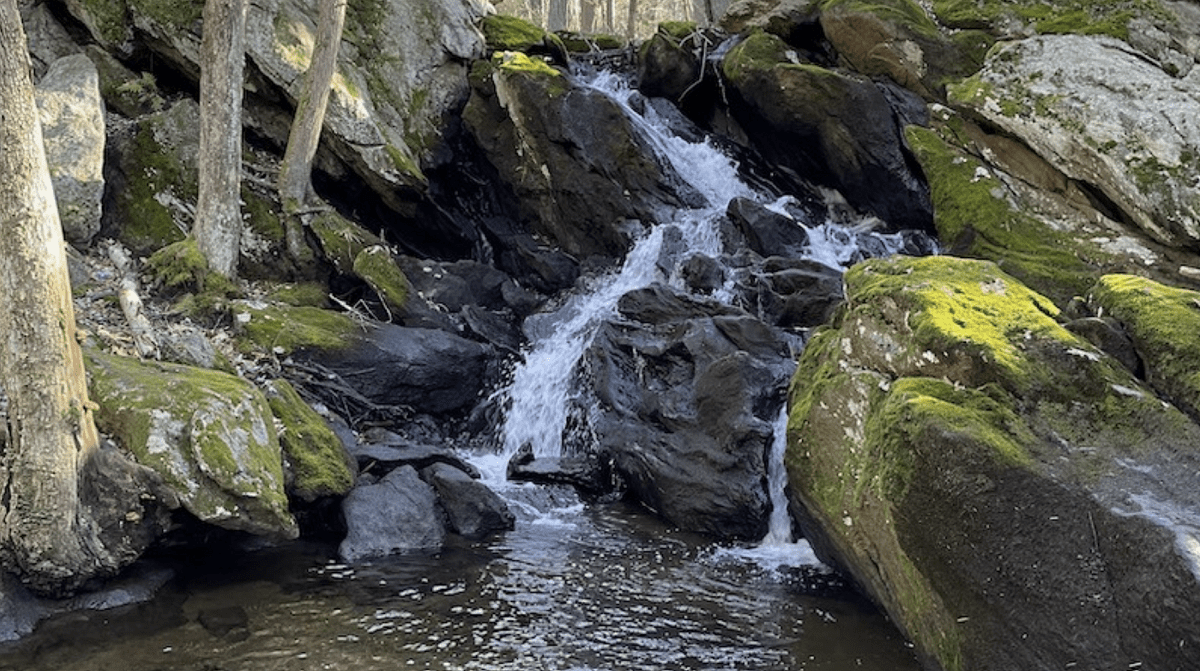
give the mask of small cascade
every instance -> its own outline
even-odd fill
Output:
[[[786,454],[788,413],[785,403],[774,426],[771,453],[766,466],[767,470],[769,499],[772,507],[767,535],[760,544],[770,546],[791,544],[793,540],[792,523],[788,510],[786,491],[788,480],[784,459]]]

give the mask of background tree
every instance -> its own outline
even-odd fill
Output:
[[[203,12],[200,91],[200,145],[197,208],[193,234],[200,251],[205,255],[212,270],[230,278],[236,275],[242,225],[240,195],[242,131],[241,122],[246,17],[248,0],[206,0]]]
[[[80,347],[76,341],[75,322],[63,237],[42,141],[41,126],[35,102],[26,42],[15,0],[0,0],[0,139],[0,319],[0,386],[7,394],[6,440],[0,440],[0,558],[5,566],[42,591],[57,591],[61,586],[84,581],[100,570],[86,541],[78,506],[80,471],[98,445]]]
[[[347,0],[319,0],[318,32],[309,68],[304,78],[279,177],[279,193],[285,212],[294,213],[308,200],[311,193],[311,174],[313,161],[317,150],[336,67],[338,51],[344,24]]]

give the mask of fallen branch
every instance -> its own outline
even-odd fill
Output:
[[[144,313],[144,306],[140,298],[132,259],[127,251],[118,243],[113,242],[108,247],[108,255],[120,274],[121,278],[118,294],[119,303],[132,332],[134,343],[139,355],[144,358],[160,359],[159,341],[149,320]]]

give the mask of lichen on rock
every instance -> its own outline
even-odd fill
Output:
[[[87,357],[93,399],[101,406],[96,416],[98,426],[113,437],[143,465],[157,472],[187,510],[201,520],[220,527],[280,538],[294,538],[298,532],[285,495],[280,446],[268,402],[261,392],[250,383],[229,374],[175,364],[151,363],[89,351]]]

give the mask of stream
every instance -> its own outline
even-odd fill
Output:
[[[669,526],[628,503],[582,504],[571,490],[505,481],[507,457],[528,442],[538,456],[559,454],[572,391],[572,372],[600,322],[613,315],[622,294],[655,281],[679,283],[671,268],[662,268],[663,226],[646,230],[618,270],[592,280],[587,289],[526,325],[532,344],[502,395],[507,411],[497,454],[468,455],[490,486],[505,498],[517,518],[516,529],[486,542],[468,542],[452,535],[440,553],[397,556],[349,566],[338,562],[334,545],[310,542],[172,557],[176,575],[151,602],[99,612],[81,611],[51,619],[23,641],[0,648],[0,670],[27,671],[217,671],[431,669],[602,671],[611,669],[712,670],[818,670],[915,671],[919,667],[909,646],[879,611],[816,559],[806,541],[793,539],[785,501],[786,475],[782,468],[786,415],[780,411],[768,472],[773,513],[769,535],[755,546],[726,547]],[[583,82],[616,98],[657,148],[708,202],[708,207],[666,213],[692,252],[718,258],[722,246],[716,224],[731,197],[750,197],[782,210],[782,201],[757,193],[738,178],[736,164],[706,142],[689,142],[669,134],[649,104],[636,111],[632,94],[616,76],[599,74]],[[855,235],[829,223],[812,227],[810,257],[836,267],[850,262]]]

